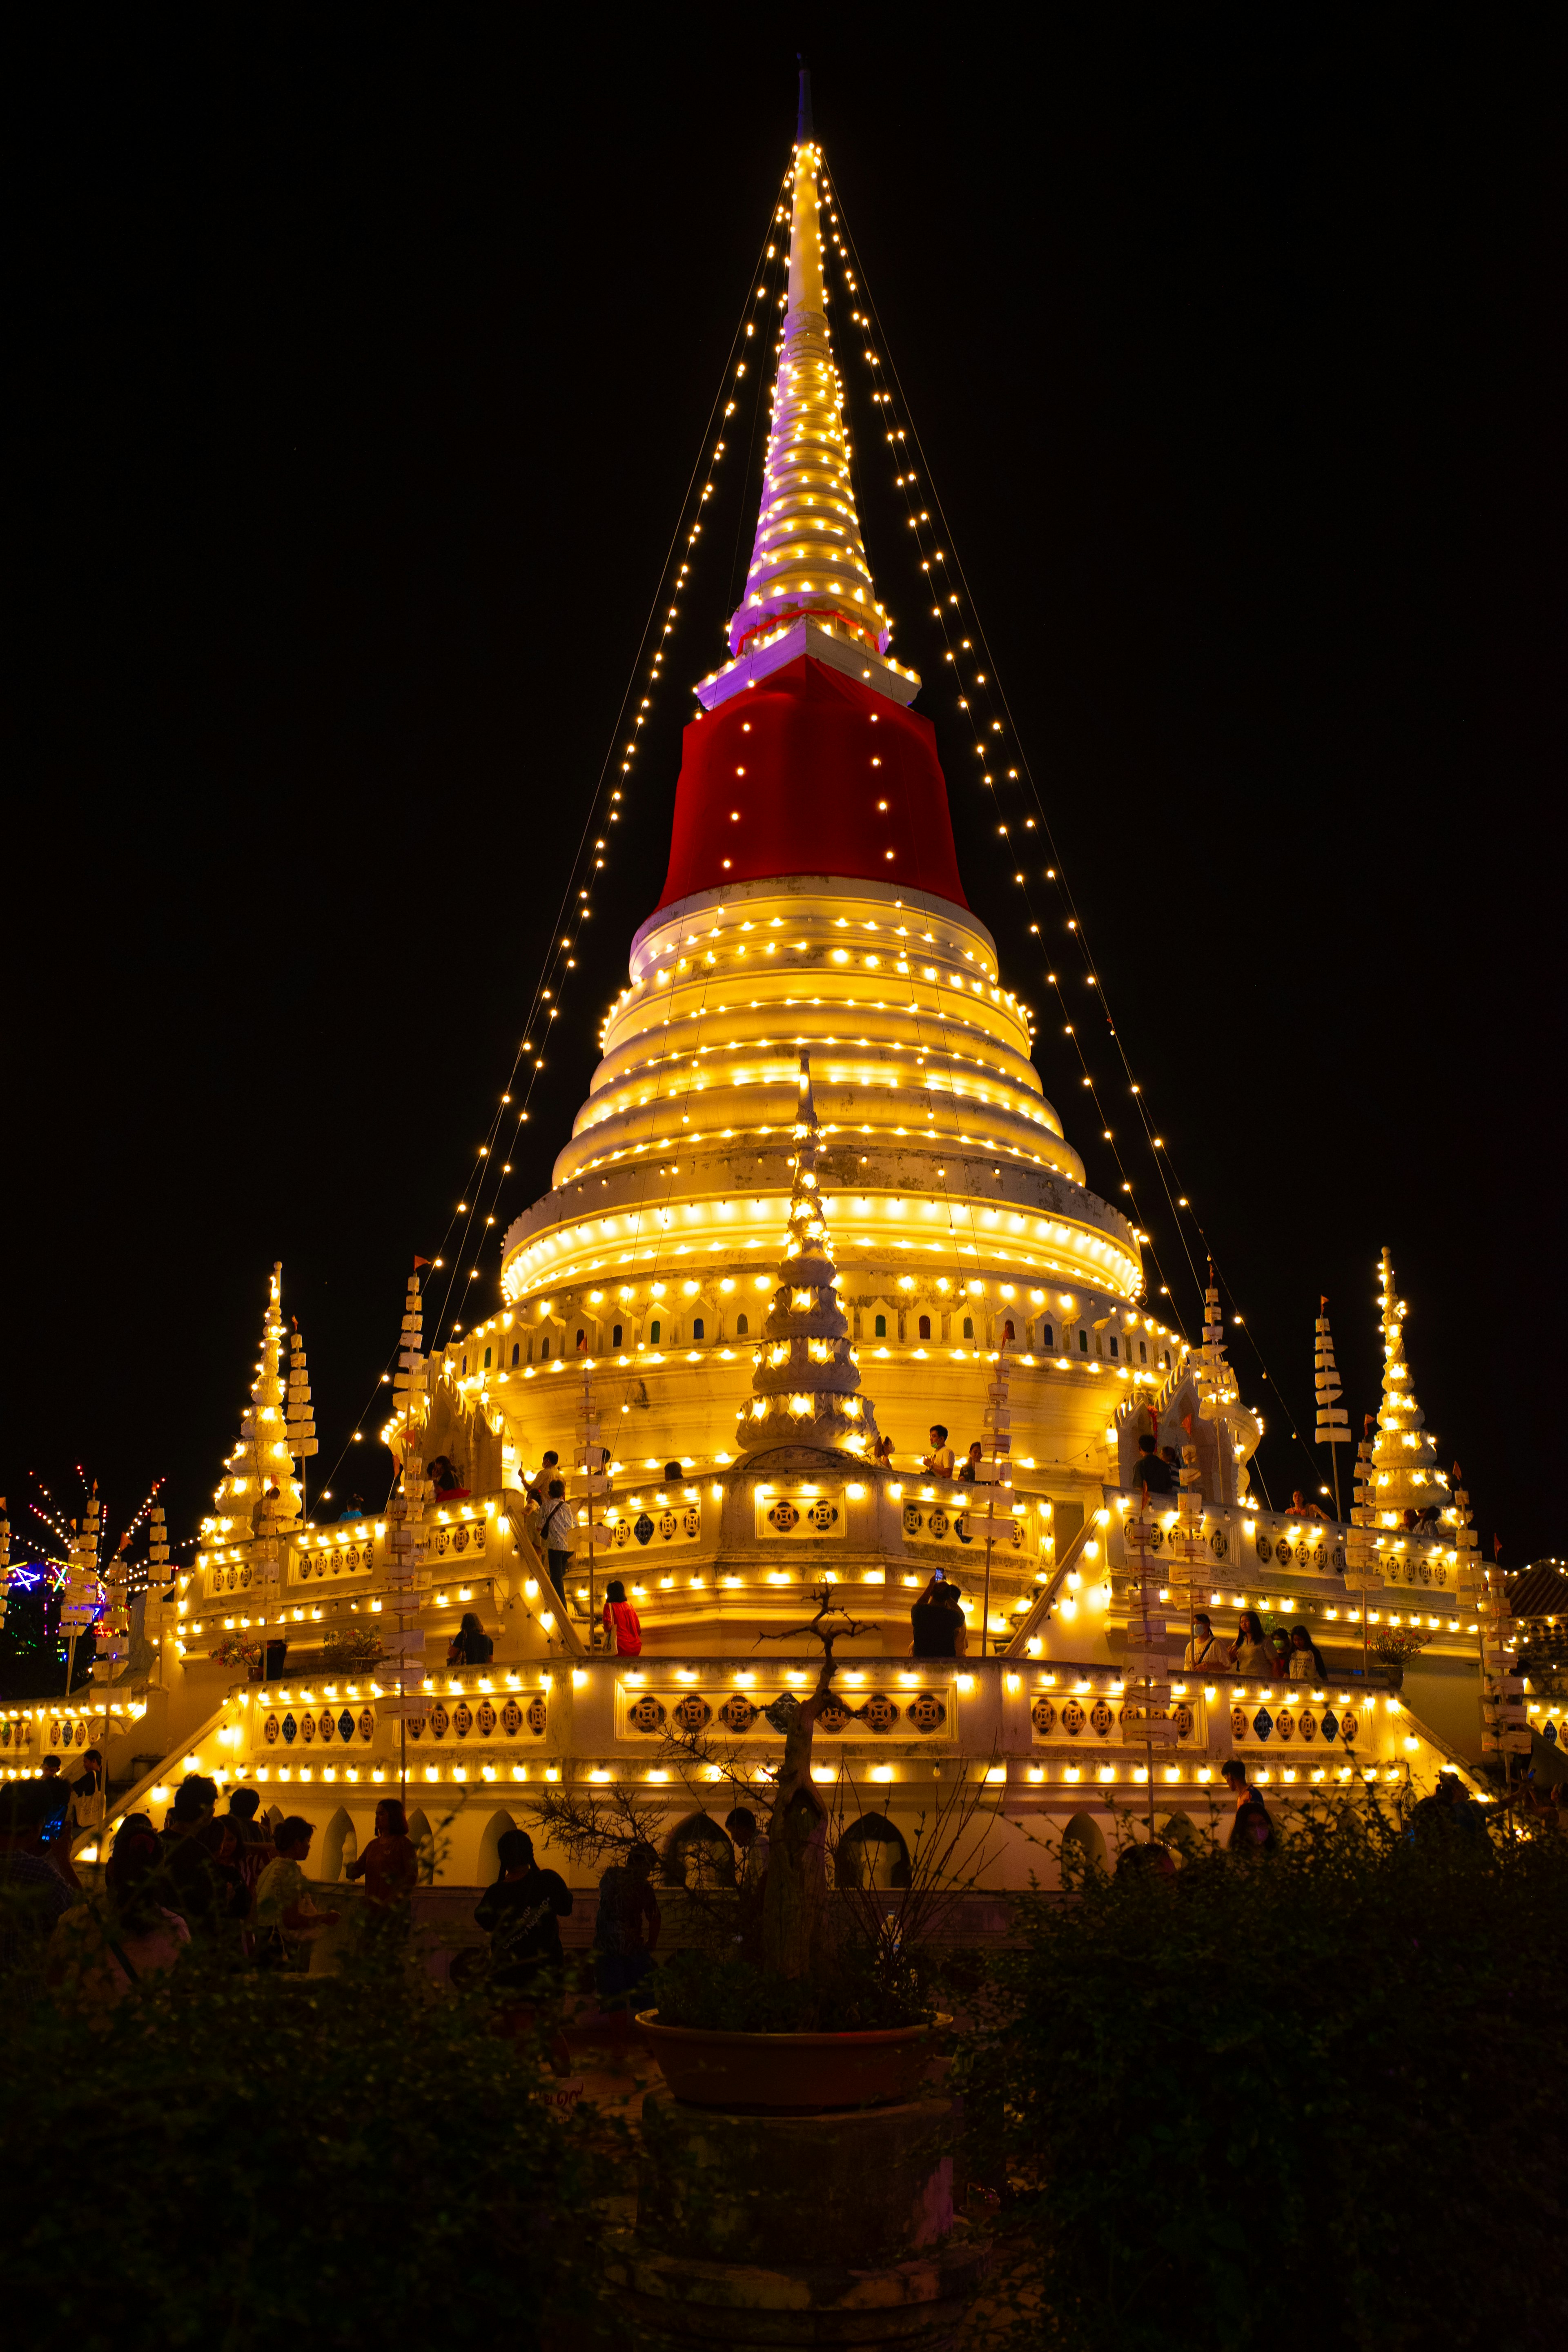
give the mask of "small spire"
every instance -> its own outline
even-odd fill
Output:
[[[812,1094],[808,1052],[800,1054],[799,1098],[795,1127],[795,1165],[781,1279],[754,1357],[752,1402],[740,1418],[736,1442],[742,1454],[787,1444],[848,1453],[868,1462],[879,1434],[870,1401],[858,1395],[859,1376],[837,1290],[837,1278],[819,1192],[816,1162],[821,1136]]]
[[[300,1486],[296,1477],[287,1415],[287,1394],[279,1366],[283,1345],[280,1262],[272,1270],[263,1322],[262,1343],[249,1404],[241,1413],[239,1442],[229,1456],[214,1499],[214,1515],[203,1522],[198,1569],[216,1556],[221,1565],[249,1564],[255,1587],[275,1587],[281,1579],[281,1542],[300,1513]]]
[[[1435,1444],[1425,1429],[1425,1415],[1417,1402],[1405,1353],[1403,1327],[1408,1307],[1397,1296],[1391,1255],[1385,1248],[1381,1255],[1379,1316],[1384,1351],[1383,1398],[1371,1456],[1375,1521],[1385,1528],[1398,1528],[1406,1510],[1447,1505],[1448,1481],[1438,1466]]]

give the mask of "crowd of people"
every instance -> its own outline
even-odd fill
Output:
[[[1192,1618],[1192,1633],[1181,1660],[1184,1669],[1203,1674],[1233,1674],[1269,1680],[1325,1684],[1331,1677],[1328,1666],[1307,1622],[1299,1622],[1289,1629],[1265,1627],[1258,1611],[1248,1608],[1240,1612],[1236,1636],[1229,1640],[1215,1634],[1208,1613],[1199,1610]]]
[[[0,1921],[0,1965],[14,1965],[29,1955],[41,1959],[46,1982],[91,2014],[108,2012],[136,1983],[166,1971],[198,1939],[257,1967],[298,1968],[306,1963],[310,1943],[338,1917],[315,1906],[303,1874],[313,1826],[299,1817],[268,1827],[255,1790],[237,1789],[219,1815],[217,1784],[199,1773],[185,1777],[160,1831],[146,1812],[132,1812],[120,1822],[105,1863],[101,1899],[88,1900],[68,1853],[80,1827],[103,1828],[101,1759],[86,1789],[51,1775],[13,1783],[0,1794],[0,1880],[6,1899]]]

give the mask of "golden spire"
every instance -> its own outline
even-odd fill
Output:
[[[1372,1455],[1375,1518],[1385,1528],[1398,1527],[1405,1511],[1448,1505],[1448,1481],[1438,1466],[1435,1444],[1425,1430],[1425,1415],[1417,1402],[1405,1353],[1403,1326],[1408,1307],[1398,1297],[1390,1252],[1383,1250],[1379,1268],[1379,1317],[1384,1353],[1383,1396]]]
[[[756,632],[809,615],[826,627],[838,627],[879,655],[886,653],[890,627],[875,594],[853,497],[840,375],[833,357],[825,294],[819,184],[823,151],[809,132],[809,112],[803,108],[802,133],[795,145],[787,299],[758,523],[745,592],[730,626],[731,653],[738,656]]]
[[[742,1454],[781,1445],[801,1445],[849,1452],[868,1460],[878,1435],[871,1402],[858,1394],[859,1376],[837,1290],[837,1276],[830,1248],[816,1167],[820,1134],[812,1095],[809,1052],[801,1052],[795,1129],[795,1160],[785,1253],[779,1269],[781,1280],[754,1358],[753,1399],[741,1417],[736,1441]]]
[[[286,1390],[279,1370],[283,1340],[280,1262],[273,1266],[264,1316],[260,1353],[247,1406],[241,1412],[239,1441],[226,1460],[223,1477],[214,1496],[214,1513],[202,1520],[196,1570],[211,1565],[247,1567],[252,1573],[243,1580],[263,1589],[277,1585],[280,1579],[282,1546],[301,1509],[301,1494],[289,1440]]]

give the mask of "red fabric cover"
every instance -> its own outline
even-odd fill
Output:
[[[674,814],[670,859],[660,906],[729,884],[806,873],[879,880],[967,906],[958,872],[946,788],[930,720],[805,655],[687,725]]]

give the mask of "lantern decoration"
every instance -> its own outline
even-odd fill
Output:
[[[870,1402],[858,1394],[860,1378],[838,1292],[816,1172],[820,1134],[812,1092],[809,1053],[801,1053],[793,1180],[785,1251],[778,1271],[781,1278],[754,1356],[752,1402],[740,1417],[736,1443],[742,1455],[786,1446],[837,1451],[868,1461],[879,1436]]]
[[[423,1314],[421,1287],[417,1269],[408,1277],[394,1387],[402,1399],[401,1426],[394,1450],[400,1454],[401,1480],[387,1507],[388,1523],[386,1582],[389,1613],[395,1613],[396,1624],[382,1629],[383,1656],[375,1670],[383,1713],[393,1720],[423,1713],[425,1633],[412,1622],[425,1601],[420,1581],[427,1551],[421,1529],[434,1482],[425,1475],[423,1444],[428,1387],[428,1363],[422,1349]]]
[[[149,1512],[149,1539],[144,1597],[142,1602],[142,1632],[147,1641],[155,1646],[161,1639],[167,1601],[171,1598],[173,1575],[164,1507],[160,1502],[153,1502]]]
[[[1336,1520],[1341,1517],[1338,1446],[1351,1443],[1347,1413],[1339,1402],[1342,1391],[1337,1370],[1328,1313],[1328,1298],[1322,1296],[1315,1326],[1314,1360],[1317,1411],[1315,1443],[1331,1448]]]
[[[318,1449],[305,1347],[296,1321],[292,1326],[289,1345],[290,1353],[287,1391],[287,1426],[291,1456],[300,1461],[315,1454]]]
[[[98,1564],[101,1508],[95,1487],[81,1522],[72,1522],[67,1565],[61,1590],[59,1628],[71,1644],[94,1620],[100,1602]]]
[[[131,1566],[129,1556],[131,1534],[129,1529],[121,1539],[104,1580],[105,1605],[97,1627],[97,1643],[91,1674],[95,1683],[109,1683],[128,1660],[131,1638]]]

